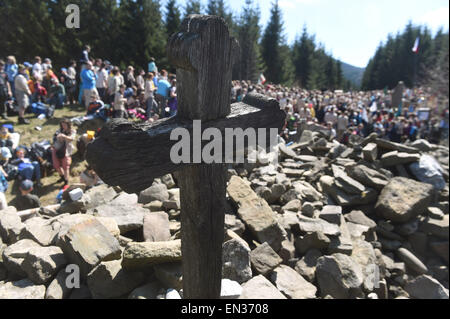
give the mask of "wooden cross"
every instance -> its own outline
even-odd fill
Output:
[[[175,172],[180,188],[182,252],[183,274],[183,293],[185,299],[216,299],[220,297],[222,266],[222,245],[224,237],[224,223],[227,175],[226,165],[221,163],[205,164],[173,163],[170,158],[170,150],[177,141],[170,141],[170,132],[178,127],[187,128],[192,134],[193,120],[202,120],[202,130],[209,128],[218,128],[224,137],[225,128],[276,128],[280,131],[285,121],[285,113],[281,111],[276,100],[257,94],[249,94],[242,103],[236,103],[230,106],[231,78],[233,60],[238,48],[237,41],[230,37],[228,28],[222,18],[214,16],[190,15],[183,21],[180,32],[171,37],[168,44],[169,62],[177,67],[178,116],[152,123],[138,124],[118,119],[107,124],[93,143],[88,145],[87,160],[100,177],[109,185],[119,186],[126,192],[137,193],[151,186],[154,178]]]

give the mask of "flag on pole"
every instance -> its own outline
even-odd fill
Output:
[[[413,52],[417,54],[419,51],[419,47],[420,39],[418,36],[416,40],[415,39],[414,47],[412,49]]]
[[[261,74],[258,81],[258,84],[264,84],[266,81],[266,79],[263,74]]]

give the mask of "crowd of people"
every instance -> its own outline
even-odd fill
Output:
[[[18,125],[25,125],[30,122],[24,116],[27,111],[42,116],[51,117],[54,110],[69,105],[79,105],[85,108],[87,119],[99,118],[106,122],[113,118],[127,118],[131,120],[152,122],[165,117],[174,116],[177,112],[176,76],[158,68],[153,57],[145,69],[130,66],[123,70],[106,60],[89,58],[90,46],[85,46],[80,61],[71,60],[67,67],[55,70],[49,57],[43,60],[37,56],[32,63],[26,62],[18,65],[14,56],[7,57],[6,62],[0,59],[0,117],[8,120],[8,111],[15,110],[18,115]],[[430,90],[421,88],[404,90],[400,105],[394,105],[391,90],[367,92],[319,91],[247,81],[232,81],[231,103],[242,101],[249,92],[256,92],[278,99],[281,108],[286,112],[286,124],[281,136],[289,143],[303,125],[315,125],[329,132],[329,137],[347,145],[352,135],[365,137],[374,132],[382,138],[397,142],[413,141],[417,139],[428,139],[433,144],[448,139],[449,125],[448,99],[442,102],[432,95]],[[42,186],[41,181],[42,158],[46,155],[54,169],[60,176],[59,182],[66,189],[70,183],[70,169],[76,144],[79,152],[84,154],[85,146],[94,138],[95,132],[89,132],[77,139],[73,119],[64,119],[48,145],[37,144],[30,148],[18,145],[14,142],[12,125],[4,125],[1,130],[0,177],[0,210],[7,206],[4,194],[10,181],[16,178],[20,180],[19,196],[14,199],[15,206],[22,210],[40,206],[39,199],[33,194],[33,190]],[[102,182],[90,167],[81,176],[81,181],[90,187]]]
[[[53,68],[51,59],[47,58],[43,60],[39,56],[35,57],[33,63],[25,62],[18,64],[14,56],[9,56],[4,60],[0,60],[0,115],[3,120],[9,120],[8,114],[18,114],[18,125],[30,124],[24,115],[28,112],[45,117],[52,117],[55,109],[60,109],[67,105],[80,105],[85,107],[87,119],[98,117],[105,121],[114,118],[125,118],[142,121],[154,121],[165,117],[174,116],[177,112],[176,76],[164,70],[158,70],[155,59],[150,60],[146,71],[142,68],[136,71],[132,65],[123,70],[106,60],[89,58],[90,46],[85,46],[79,61],[71,60],[68,65],[58,71]],[[59,183],[63,183],[63,190],[70,185],[70,170],[76,142],[80,152],[94,137],[94,132],[88,132],[77,139],[76,131],[73,127],[74,121],[69,119],[63,119],[49,144],[39,144],[29,147],[13,142],[19,140],[12,124],[3,125],[0,137],[1,144],[0,163],[0,210],[8,206],[4,194],[9,187],[8,181],[19,179],[19,195],[12,203],[20,210],[39,207],[40,203],[32,192],[42,186],[41,179],[42,163],[46,157],[60,177]],[[102,182],[89,166],[79,179],[89,187]]]
[[[164,70],[159,71],[153,57],[148,66],[148,70],[140,69],[136,72],[134,67],[130,66],[125,70],[120,70],[119,66],[114,66],[107,60],[89,58],[90,47],[86,46],[79,63],[72,59],[67,67],[57,71],[52,67],[52,61],[47,57],[43,63],[41,57],[36,56],[33,64],[28,62],[17,64],[14,56],[7,57],[6,62],[0,59],[0,116],[4,119],[8,119],[7,114],[8,105],[17,109],[18,117],[18,124],[28,124],[29,122],[24,116],[27,109],[33,113],[51,115],[54,109],[62,108],[66,104],[72,105],[77,103],[86,107],[86,112],[91,115],[96,114],[104,118],[137,118],[141,120],[156,120],[160,118],[175,115],[177,111],[176,76]]]
[[[296,131],[302,124],[317,124],[330,132],[331,137],[342,143],[347,144],[351,135],[366,137],[375,131],[379,137],[395,142],[402,143],[419,139],[425,139],[435,144],[448,139],[449,129],[449,115],[448,96],[446,101],[441,101],[426,88],[408,89],[404,90],[400,103],[395,106],[392,97],[392,91],[387,90],[364,92],[355,91],[351,92],[335,91],[310,91],[298,88],[289,88],[278,85],[265,84],[259,83],[255,84],[248,81],[233,81],[232,90],[232,102],[240,101],[250,92],[255,92],[270,96],[278,100],[281,108],[287,113],[286,126],[282,136],[289,140],[291,132]]]

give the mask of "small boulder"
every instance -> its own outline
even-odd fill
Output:
[[[338,253],[330,256],[324,256],[319,258],[317,262],[316,273],[317,282],[318,282],[321,294],[324,297],[329,295],[337,299],[343,299],[356,298],[361,296],[363,290],[361,290],[364,278],[361,268],[350,256]]]
[[[412,297],[416,299],[449,299],[449,291],[444,287],[435,279],[427,275],[422,275],[412,280],[405,285],[405,289],[408,294]]]
[[[245,283],[242,286],[243,291],[239,299],[287,299],[273,284],[262,275],[258,275]]]
[[[272,272],[270,279],[278,289],[290,299],[314,299],[316,296],[317,288],[302,277],[301,275],[291,268],[285,265],[281,265]]]
[[[247,281],[252,278],[252,273],[250,259],[250,249],[239,240],[234,239],[229,241],[228,241],[223,244],[222,257],[223,261],[222,274],[223,278],[229,279],[235,281],[239,283],[243,283]]]
[[[266,275],[282,263],[283,260],[280,257],[267,243],[263,243],[263,244],[259,246],[252,251],[251,250],[250,256],[251,264],[258,274]]]
[[[102,262],[87,275],[87,284],[91,292],[94,299],[105,299],[122,297],[122,296],[127,295],[134,289],[143,283],[145,279],[144,274],[139,272],[128,272],[122,269],[120,260],[112,260],[114,261]]]
[[[140,193],[138,199],[139,203],[143,204],[147,204],[153,201],[157,200],[163,202],[169,199],[169,193],[166,185],[164,184],[160,184],[154,183],[153,185]]]

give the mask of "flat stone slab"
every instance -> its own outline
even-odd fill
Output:
[[[123,259],[122,264],[123,268],[132,270],[139,269],[145,269],[151,266],[164,263],[181,261],[181,240],[174,240],[176,241],[156,242],[132,243],[128,244],[123,253]]]
[[[86,209],[94,208],[103,204],[106,204],[112,201],[117,195],[113,188],[105,184],[100,185],[90,189],[84,193],[83,198],[86,205]]]
[[[425,212],[426,207],[429,206],[433,193],[433,186],[423,183],[418,182],[414,180],[401,177],[394,177],[382,191],[378,198],[375,208],[378,214],[386,219],[390,220],[395,223],[405,223],[417,216]]]
[[[126,205],[122,204],[114,205],[107,204],[96,207],[93,211],[95,216],[112,218],[116,221],[119,228],[121,234],[124,234],[130,231],[142,228],[143,226],[144,215],[148,212],[148,210],[137,205]]]
[[[120,260],[113,260],[115,261],[102,262],[87,275],[87,284],[91,292],[94,299],[101,299],[118,298],[122,296],[127,295],[134,289],[136,288],[144,282],[145,278],[144,274],[139,272],[129,272],[122,269]]]
[[[141,192],[138,199],[139,203],[146,204],[157,200],[163,202],[169,199],[169,193],[166,185],[164,184],[160,184],[154,183],[152,186]]]
[[[354,210],[344,216],[347,222],[349,222],[360,225],[366,226],[370,229],[375,229],[377,225],[372,219],[368,217],[361,211],[358,210]]]
[[[389,179],[384,175],[379,172],[368,167],[364,165],[357,165],[350,167],[346,168],[346,172],[347,172],[349,176],[366,186],[374,189],[381,190],[389,183]]]
[[[50,222],[40,217],[36,217],[28,220],[24,222],[25,226],[23,233],[23,238],[27,238],[35,241],[43,246],[50,246],[56,242],[56,237],[58,233],[58,230],[54,228],[52,224],[48,223]]]
[[[44,299],[45,295],[46,287],[43,285],[36,285],[28,279],[24,279],[19,281],[13,282],[9,282],[5,284],[0,284],[0,299]]]
[[[65,257],[61,248],[54,246],[48,247],[35,247],[30,249],[22,264],[22,268],[27,274],[29,279],[33,281],[36,284],[45,284],[57,274],[59,270],[67,264],[67,261]]]
[[[286,232],[278,223],[274,213],[266,201],[257,196],[255,192],[251,188],[242,178],[233,175],[227,188],[228,193],[235,204],[239,206],[238,215],[256,237],[261,243],[268,242],[271,247],[277,252],[281,247],[281,242],[286,238]]]
[[[291,268],[285,265],[281,265],[275,269],[271,275],[271,280],[278,289],[290,299],[312,299],[316,298],[317,288],[302,277],[301,275]]]
[[[145,242],[151,242],[166,241],[170,240],[171,235],[170,232],[169,216],[164,212],[154,212],[145,214],[143,222],[143,234]]]
[[[0,212],[0,237],[2,238],[3,242],[7,243],[12,244],[19,241],[21,235],[25,227],[20,218],[17,214],[17,210],[13,207],[8,207]]]
[[[404,248],[400,248],[397,250],[397,254],[400,260],[401,260],[410,268],[420,275],[428,273],[428,268],[412,253],[408,250]]]
[[[324,297],[328,295],[337,299],[344,299],[355,298],[361,295],[361,288],[363,284],[364,277],[360,266],[349,256],[338,253],[330,256],[323,256],[318,259],[316,269],[316,276],[322,296]]]
[[[426,219],[421,222],[419,227],[422,232],[436,236],[442,239],[449,239],[449,215],[445,215],[442,219],[436,219],[427,217]]]
[[[342,233],[338,225],[330,223],[322,219],[318,219],[306,217],[298,213],[299,222],[299,226],[301,231],[306,233],[315,232],[321,232],[326,235],[338,236]]]
[[[392,151],[394,152],[385,153],[381,158],[381,162],[384,167],[389,167],[398,165],[409,164],[414,162],[418,162],[420,159],[420,154],[416,154],[404,153],[396,151]]]
[[[42,246],[33,241],[28,239],[23,239],[5,248],[2,255],[3,264],[8,271],[21,277],[27,277],[27,273],[23,269],[22,265],[29,252],[32,248],[37,248]]]
[[[241,295],[238,299],[287,299],[271,282],[262,275],[258,275],[248,281],[242,285],[243,290]]]
[[[253,267],[259,275],[260,274],[265,275],[274,269],[282,263],[282,259],[266,242],[253,250],[250,254],[251,263]]]
[[[405,289],[408,294],[412,297],[416,299],[449,299],[449,291],[443,286],[435,279],[431,277],[426,275],[422,275],[414,279],[406,284]]]
[[[103,261],[108,261],[120,259],[122,252],[118,240],[97,220],[93,216],[92,219],[86,220],[69,228],[67,232],[60,237],[57,244],[63,251],[69,262],[78,265],[83,276],[87,275],[96,265]]]

